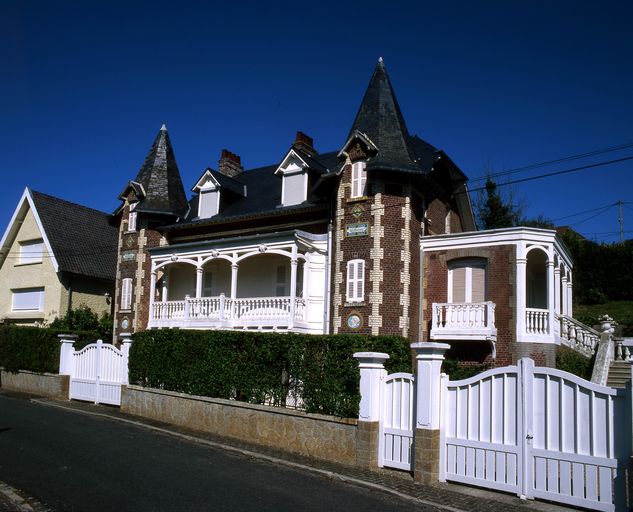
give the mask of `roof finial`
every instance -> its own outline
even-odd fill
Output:
[[[165,123],[163,123],[161,127],[160,131],[167,131],[167,128]]]
[[[379,63],[383,63],[384,61],[383,62],[383,58],[381,55],[378,60]]]

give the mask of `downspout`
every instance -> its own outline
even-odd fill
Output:
[[[68,274],[68,295],[67,308],[67,312],[70,312],[72,309],[72,295],[73,291],[72,286],[73,274]]]
[[[419,253],[419,296],[418,329],[418,341],[422,342],[423,310],[422,304],[423,296],[423,248],[420,239],[419,241],[420,250]]]

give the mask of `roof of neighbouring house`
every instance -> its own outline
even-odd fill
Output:
[[[130,183],[119,197],[123,199],[128,188],[134,184],[141,184],[143,196],[139,198],[138,211],[152,213],[168,214],[182,217],[187,213],[188,203],[167,130],[164,124],[155,139],[149,152],[135,179]]]
[[[30,190],[31,197],[54,256],[59,266],[58,271],[101,279],[114,280],[116,275],[118,236],[118,229],[108,223],[109,215],[103,212],[35,191]]]

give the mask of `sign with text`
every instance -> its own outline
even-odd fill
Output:
[[[355,223],[346,225],[346,236],[349,237],[367,236],[369,232],[368,223]]]

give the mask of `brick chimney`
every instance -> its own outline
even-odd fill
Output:
[[[234,177],[238,175],[245,170],[241,164],[241,160],[239,156],[231,152],[226,149],[222,149],[221,157],[218,163],[218,170],[220,173],[230,177]]]
[[[317,154],[313,144],[313,139],[301,131],[297,131],[295,140],[292,146],[312,156]]]

